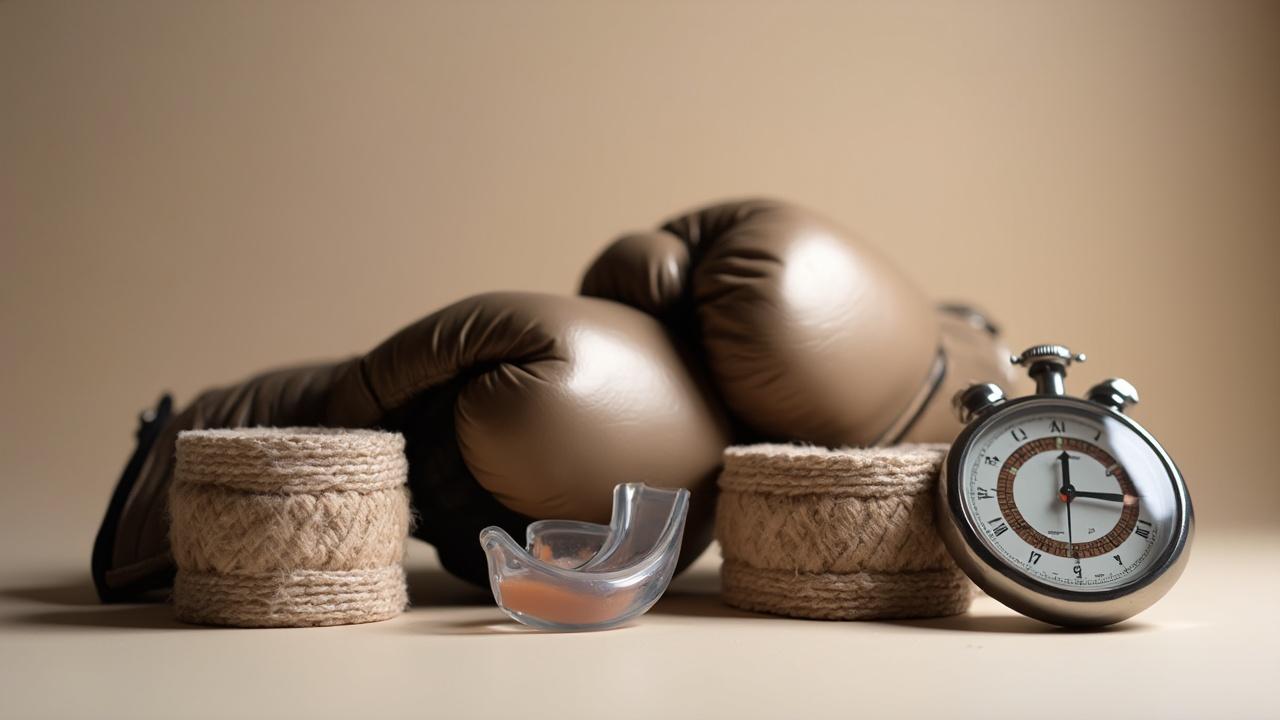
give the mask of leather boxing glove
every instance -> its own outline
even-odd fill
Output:
[[[697,350],[735,421],[756,439],[805,441],[831,446],[950,441],[960,428],[948,405],[955,391],[974,381],[994,382],[1010,389],[1014,377],[995,328],[976,312],[960,306],[935,307],[909,280],[872,248],[815,213],[778,201],[756,200],[712,205],[673,219],[657,230],[626,235],[613,242],[585,272],[581,294],[615,300],[636,307],[662,320],[682,343]]]
[[[662,327],[653,318],[622,305],[588,298],[516,293],[479,295],[449,306],[400,331],[365,356],[338,363],[270,372],[238,385],[205,392],[175,418],[166,418],[167,400],[139,434],[139,448],[116,489],[93,551],[94,579],[103,600],[132,599],[169,583],[173,569],[167,542],[166,502],[177,432],[185,429],[250,426],[378,427],[405,433],[414,506],[420,517],[414,534],[435,545],[446,570],[483,585],[488,573],[477,538],[480,528],[495,523],[519,538],[531,519],[558,518],[608,523],[614,484],[641,481],[657,486],[689,488],[694,493],[681,561],[693,560],[709,543],[714,475],[729,439],[726,420],[689,371]]]

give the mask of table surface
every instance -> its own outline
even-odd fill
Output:
[[[674,584],[656,608],[626,628],[598,633],[556,634],[532,631],[505,618],[486,594],[442,573],[428,547],[415,543],[408,559],[413,607],[398,619],[361,626],[267,630],[200,628],[175,623],[167,605],[98,606],[84,569],[87,555],[82,548],[25,548],[11,523],[0,531],[6,549],[0,587],[0,717],[260,717],[609,717],[985,717],[1278,717],[1280,705],[1273,690],[1280,674],[1280,634],[1275,620],[1280,533],[1201,534],[1184,578],[1163,601],[1137,618],[1102,632],[1065,632],[1024,618],[981,596],[967,615],[937,620],[844,623],[782,619],[732,610],[717,599],[719,555],[714,548]]]

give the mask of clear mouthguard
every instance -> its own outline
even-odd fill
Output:
[[[519,623],[546,630],[597,630],[615,627],[646,612],[659,599],[672,579],[679,553],[688,507],[689,491],[657,489],[637,482],[615,486],[611,524],[606,525],[564,520],[541,520],[528,525],[525,549],[520,547],[503,529],[491,525],[480,532],[480,542],[487,556],[492,591],[498,606]]]

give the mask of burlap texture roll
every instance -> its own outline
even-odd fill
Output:
[[[833,450],[807,446],[763,444],[728,448],[719,484],[721,490],[717,512],[717,535],[724,557],[722,568],[723,599],[729,604],[744,609],[805,618],[854,620],[945,616],[966,612],[971,600],[972,586],[947,553],[935,528],[933,509],[937,479],[946,447],[939,445]]]
[[[250,429],[185,431],[178,435],[174,481],[170,491],[171,545],[178,570],[173,591],[177,618],[188,622],[249,627],[294,627],[361,623],[393,618],[408,603],[402,562],[410,519],[404,439],[400,434],[361,430],[332,430],[308,428],[254,428]]]

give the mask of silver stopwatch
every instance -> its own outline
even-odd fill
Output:
[[[1083,399],[1066,396],[1064,382],[1068,366],[1085,358],[1060,345],[1039,345],[1010,360],[1026,368],[1037,386],[1034,395],[1009,400],[997,385],[980,383],[958,393],[953,403],[966,426],[949,450],[942,474],[938,510],[941,536],[958,564],[985,592],[1014,610],[1047,622],[1068,627],[1116,623],[1147,608],[1167,592],[1185,567],[1194,524],[1190,499],[1180,472],[1159,443],[1124,411],[1139,400],[1137,392],[1129,382],[1112,378],[1093,387]]]

